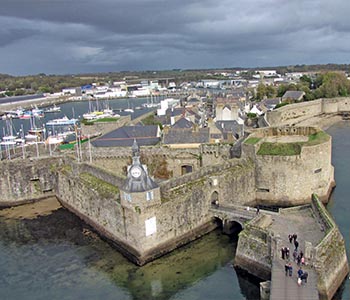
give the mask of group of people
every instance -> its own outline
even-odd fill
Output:
[[[294,234],[289,234],[288,237],[290,243],[292,243],[294,240],[295,251],[299,250],[298,249],[299,243],[297,240],[297,234],[293,233]]]
[[[301,267],[300,267],[297,273],[298,273],[298,285],[301,285],[303,281],[306,283],[307,283],[308,274],[305,270],[304,272]]]
[[[307,272],[302,270],[301,265],[305,265],[305,261],[304,254],[301,250],[299,251],[298,252],[299,243],[297,240],[297,234],[293,233],[295,234],[289,234],[288,237],[290,243],[294,243],[293,260],[299,267],[298,272],[297,270],[298,278],[298,285],[301,285],[303,281],[304,282],[307,283],[308,274]],[[281,257],[284,261],[286,259],[287,261],[285,265],[285,275],[291,277],[293,273],[293,267],[291,261],[289,260],[290,254],[290,249],[287,247],[282,247],[281,250]]]

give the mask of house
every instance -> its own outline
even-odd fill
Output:
[[[281,103],[281,98],[279,97],[277,98],[268,98],[261,101],[261,102],[265,108],[267,110],[265,111],[264,109],[264,112],[268,111],[272,111],[277,105]]]
[[[209,143],[209,128],[201,128],[196,124],[184,117],[182,117],[171,127],[168,126],[163,128],[163,144],[168,146],[172,148],[197,148],[203,143]]]
[[[215,122],[211,119],[209,119],[208,122],[208,126],[210,130],[210,143],[219,143],[226,142],[230,143],[234,142],[244,135],[244,125],[240,124],[236,121],[235,120],[231,121],[219,121]]]
[[[216,99],[215,108],[216,121],[220,121],[237,120],[238,118],[241,104],[238,98],[235,97],[223,98],[220,97]]]
[[[305,92],[301,91],[286,91],[284,95],[282,97],[282,102],[287,101],[291,102],[302,101],[305,94]]]

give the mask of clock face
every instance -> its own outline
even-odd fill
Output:
[[[131,175],[135,178],[137,178],[141,176],[141,169],[138,167],[132,167],[130,171]]]

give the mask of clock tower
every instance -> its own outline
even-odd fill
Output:
[[[160,204],[160,191],[159,187],[148,174],[147,166],[140,163],[140,149],[135,139],[132,148],[132,163],[127,169],[127,178],[121,190],[121,203],[124,207],[132,209],[142,210],[147,207]]]

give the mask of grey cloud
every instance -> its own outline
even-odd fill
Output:
[[[0,34],[0,65],[6,72],[15,73],[51,72],[115,71],[125,69],[201,68],[239,66],[249,66],[306,63],[348,62],[350,56],[346,50],[349,45],[350,21],[347,16],[350,6],[346,0],[336,0],[331,3],[324,0],[298,0],[294,1],[276,0],[214,1],[184,0],[175,1],[165,0],[130,0],[126,1],[104,0],[97,1],[87,0],[2,0],[0,14]],[[37,63],[25,63],[33,60]]]

